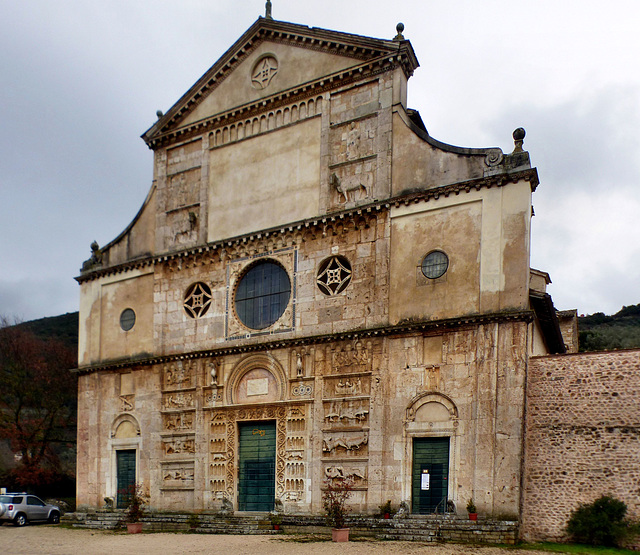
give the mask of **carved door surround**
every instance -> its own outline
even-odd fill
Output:
[[[108,451],[110,455],[105,497],[109,497],[115,500],[117,496],[117,491],[118,487],[117,482],[118,451],[131,450],[135,451],[135,456],[136,482],[140,482],[140,452],[142,447],[141,430],[138,420],[131,413],[125,413],[119,415],[113,420],[109,434],[108,445]]]
[[[404,421],[405,433],[404,463],[402,467],[403,500],[411,500],[413,453],[413,438],[448,437],[450,442],[449,453],[449,496],[454,503],[459,504],[457,497],[459,464],[460,459],[459,424],[458,408],[452,399],[445,395],[434,391],[419,393],[408,404]]]

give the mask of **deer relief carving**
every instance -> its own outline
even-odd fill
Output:
[[[338,194],[338,201],[343,204],[348,202],[357,200],[356,195],[362,191],[361,198],[366,198],[369,196],[369,192],[365,184],[361,182],[360,174],[345,177],[343,181],[333,172],[330,179],[330,186],[336,190]]]

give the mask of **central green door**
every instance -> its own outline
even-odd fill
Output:
[[[117,508],[124,508],[128,506],[130,498],[136,483],[136,450],[118,450],[116,453],[117,479]]]
[[[275,422],[258,422],[239,425],[239,454],[238,507],[239,511],[270,511],[274,509],[275,493],[276,435],[276,427]]]
[[[449,446],[449,438],[414,438],[413,443],[412,501],[412,512],[419,514],[430,514],[435,512],[442,513],[446,511],[448,492]]]

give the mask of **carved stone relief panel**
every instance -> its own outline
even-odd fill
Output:
[[[163,410],[194,408],[194,399],[195,395],[194,392],[179,392],[163,393],[162,406]]]
[[[212,413],[210,421],[210,427],[209,470],[208,478],[211,491],[217,496],[223,495],[226,491],[227,459],[228,461],[227,448],[227,419],[225,413]]]
[[[167,177],[167,186],[170,193],[167,196],[167,201],[166,210],[170,211],[187,206],[191,206],[199,203],[200,193],[199,187],[201,176],[200,166],[188,171],[184,171],[174,175]]]
[[[312,348],[308,349],[300,348],[302,349],[292,350],[290,354],[290,371],[289,375],[290,379],[302,378],[314,375],[313,366],[313,361],[314,349]]]
[[[195,454],[195,440],[193,437],[185,436],[180,436],[178,437],[164,438],[162,445],[165,456],[169,456],[178,455],[182,456]]]
[[[164,370],[164,378],[163,389],[165,390],[186,389],[195,387],[195,361],[188,360],[190,361],[177,361],[166,364]]]
[[[372,367],[372,346],[370,342],[365,343],[359,341],[355,342],[351,342],[338,346],[331,351],[331,364],[328,372],[332,374],[370,372]]]
[[[338,431],[326,432],[323,437],[322,451],[324,456],[349,457],[362,457],[368,455],[368,446],[369,434],[368,430],[363,430],[359,431]]]
[[[304,398],[307,397],[311,397],[313,393],[314,387],[313,381],[302,381],[297,382],[292,382],[290,385],[290,391],[291,397],[300,397]]]
[[[333,398],[359,396],[368,396],[370,393],[370,386],[371,378],[368,374],[363,376],[332,377],[324,379],[324,398]]]
[[[180,462],[171,462],[161,463],[162,488],[171,489],[171,488],[182,489],[193,489],[194,485],[194,461],[182,461]]]
[[[180,412],[176,413],[162,414],[163,424],[163,429],[166,431],[192,431],[194,427],[195,412]]]
[[[345,463],[337,460],[336,462],[324,463],[324,474],[327,479],[333,482],[346,479],[351,480],[356,488],[366,487],[368,483],[368,479],[367,472],[368,468],[366,462],[356,463]]]
[[[128,412],[134,409],[135,394],[131,394],[129,395],[120,395],[119,399],[120,403],[120,412]]]
[[[369,400],[340,400],[338,401],[324,402],[324,426],[333,428],[358,426],[359,427],[368,425],[370,408]]]
[[[305,448],[307,444],[307,432],[306,406],[290,406],[286,421],[285,466],[285,473],[284,494],[281,499],[291,502],[298,502],[304,499],[304,488],[307,471],[305,460]]]

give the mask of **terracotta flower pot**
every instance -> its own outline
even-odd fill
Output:
[[[390,513],[384,513],[384,519],[390,519]]]
[[[477,521],[478,515],[477,513],[469,513],[469,520],[473,521]]]
[[[280,524],[273,524],[273,529],[277,531],[280,530]]]
[[[133,523],[127,523],[127,530],[129,534],[137,534],[142,532],[142,528],[143,524],[142,522],[135,522]]]
[[[338,529],[334,528],[332,531],[332,541],[337,542],[349,542],[349,528],[342,528]]]

